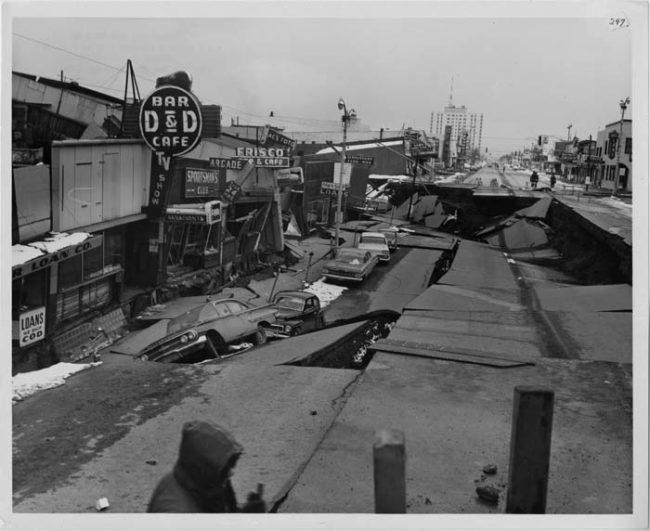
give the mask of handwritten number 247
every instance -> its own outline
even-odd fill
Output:
[[[609,20],[609,24],[610,26],[623,27],[629,27],[629,25],[628,21],[624,18],[610,18]]]

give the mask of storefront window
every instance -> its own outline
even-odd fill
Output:
[[[42,270],[33,273],[21,278],[14,280],[12,284],[12,320],[18,320],[20,313],[46,305],[46,284],[47,286],[46,276],[47,270]]]
[[[82,255],[78,255],[59,263],[59,274],[58,285],[59,289],[66,288],[79,284],[82,280]]]
[[[85,285],[77,289],[73,289],[59,293],[57,297],[57,321],[61,322],[78,316],[86,312],[100,307],[108,303],[114,298],[116,291],[116,279],[113,275]]]
[[[116,230],[104,232],[104,265],[111,265],[122,264],[123,256],[123,237],[121,227]]]
[[[101,274],[103,266],[103,256],[102,247],[100,246],[86,252],[82,255],[83,269],[83,279],[86,280],[92,278]]]

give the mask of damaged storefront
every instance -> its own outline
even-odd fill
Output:
[[[163,272],[160,284],[168,292],[167,296],[213,291],[228,283],[241,274],[252,272],[270,263],[274,254],[281,254],[284,245],[280,209],[280,197],[274,165],[288,163],[288,157],[268,157],[268,152],[261,152],[246,142],[224,136],[217,139],[206,139],[192,152],[175,160],[164,215],[158,219],[160,238],[156,249]]]
[[[38,359],[34,360],[37,364],[47,364],[49,357],[54,357],[64,353],[51,352],[53,345],[49,343],[72,325],[96,314],[104,308],[119,303],[122,285],[123,267],[118,263],[114,262],[106,251],[106,241],[102,234],[97,235],[81,232],[67,233],[54,233],[50,236],[27,244],[17,244],[12,247],[12,355],[17,364],[27,362],[33,353]]]

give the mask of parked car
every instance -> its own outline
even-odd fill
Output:
[[[285,337],[298,335],[305,332],[322,328],[325,324],[324,317],[324,312],[321,306],[319,298],[315,295],[309,292],[284,290],[278,292],[273,296],[271,301],[278,311],[276,314],[276,323],[271,325],[267,332],[274,337]]]
[[[388,246],[390,252],[394,252],[398,246],[398,234],[397,230],[385,229],[380,231],[386,238]]]
[[[356,248],[339,248],[335,258],[325,263],[322,270],[323,275],[327,279],[361,282],[367,278],[378,263],[378,256],[369,251]]]
[[[276,322],[277,308],[271,304],[257,307],[233,298],[227,298],[208,302],[167,321],[166,336],[148,346],[139,353],[138,358],[144,360],[171,362],[186,358],[203,349],[207,349],[211,356],[219,358],[225,354],[227,345],[250,338],[255,345],[266,343],[267,338],[266,329]]]
[[[382,232],[362,232],[357,244],[357,248],[369,251],[377,255],[380,261],[387,262],[390,260],[390,250],[388,244],[387,237]]]

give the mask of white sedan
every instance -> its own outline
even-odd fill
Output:
[[[380,232],[362,232],[356,247],[365,251],[369,251],[378,257],[380,261],[385,262],[390,261],[390,251],[386,235]]]

